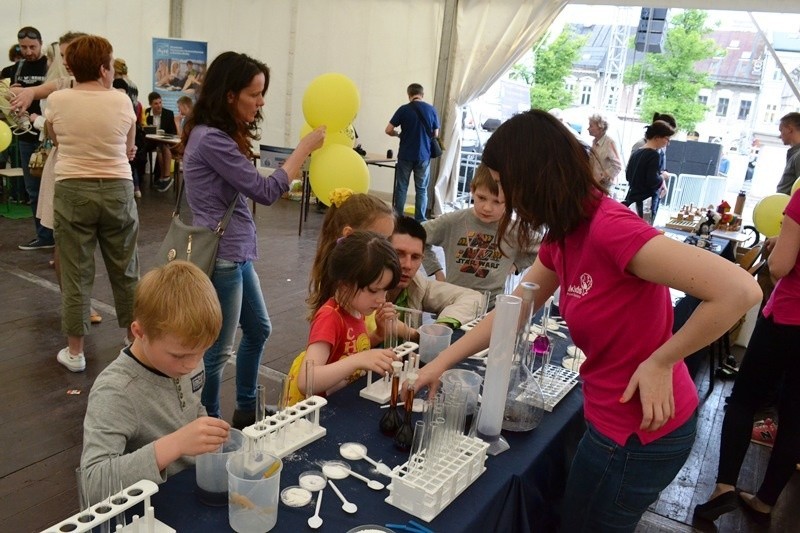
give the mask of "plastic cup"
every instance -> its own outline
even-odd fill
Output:
[[[479,374],[473,371],[464,369],[451,369],[442,373],[440,380],[446,394],[453,383],[461,383],[461,392],[466,394],[466,412],[467,416],[474,415],[476,410],[478,397],[483,379]]]
[[[259,451],[231,453],[227,462],[228,480],[229,524],[233,530],[239,533],[261,533],[272,530],[277,521],[278,505],[282,464],[281,458]]]
[[[239,429],[231,428],[229,432],[229,437],[218,452],[202,454],[196,458],[196,481],[198,486],[197,497],[202,503],[212,506],[225,506],[228,502],[228,474],[226,468],[227,461],[231,454],[242,449],[245,437]]]
[[[426,363],[431,361],[443,350],[449,346],[451,342],[452,330],[447,326],[440,324],[425,324],[418,329],[420,338],[419,347],[419,353],[421,360]]]

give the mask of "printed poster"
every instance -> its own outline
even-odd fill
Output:
[[[164,106],[178,115],[177,100],[182,96],[190,96],[194,101],[200,90],[207,67],[207,42],[167,38],[153,38],[153,91],[161,94]]]

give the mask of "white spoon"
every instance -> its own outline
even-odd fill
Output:
[[[376,462],[367,455],[367,450],[366,446],[360,443],[351,442],[349,443],[344,443],[340,448],[340,453],[344,458],[352,460],[363,459],[365,460],[374,466],[380,474],[391,477],[392,471],[390,467],[380,462]]]
[[[357,508],[356,504],[350,502],[346,499],[333,482],[332,480],[328,480],[328,483],[342,502],[342,509],[346,512],[352,514],[357,512]]]
[[[307,522],[309,527],[313,529],[317,529],[322,526],[323,521],[321,517],[319,516],[322,497],[324,489],[319,491],[319,492],[316,504],[315,514],[309,518]]]
[[[352,476],[366,483],[368,487],[374,490],[378,491],[384,489],[385,485],[380,482],[376,480],[370,479],[354,471],[350,470],[349,473]]]

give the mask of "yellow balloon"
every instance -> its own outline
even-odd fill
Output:
[[[362,157],[357,154],[352,148],[338,144],[329,144],[312,153],[309,169],[309,177],[311,187],[316,197],[326,205],[330,205],[330,194],[333,189],[340,188],[348,188],[357,193],[366,193],[369,189],[370,178],[368,168]]]
[[[798,177],[798,178],[794,183],[791,189],[791,191],[790,195],[792,195],[794,194],[796,190],[800,188],[800,177]]]
[[[773,237],[779,235],[784,215],[784,211],[790,200],[790,196],[785,194],[777,193],[765,197],[756,204],[753,211],[753,219],[754,225],[758,231],[768,237]]]
[[[311,81],[304,94],[302,104],[304,116],[307,123],[313,127],[326,125],[329,131],[337,132],[346,128],[355,118],[360,105],[360,96],[355,83],[346,76],[338,73],[328,73],[319,76]]]
[[[322,146],[326,146],[329,144],[340,144],[348,147],[349,148],[353,148],[354,140],[355,139],[353,126],[351,125],[342,131],[334,132],[327,130],[325,140]],[[300,136],[301,139],[310,133],[314,129],[305,122],[301,129]]]
[[[4,122],[0,121],[0,151],[3,151],[7,149],[11,143],[12,139],[12,133],[8,125]]]

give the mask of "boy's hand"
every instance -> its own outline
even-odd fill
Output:
[[[391,365],[396,359],[394,352],[389,349],[373,349],[364,351],[352,356],[358,358],[358,365],[360,369],[374,372],[383,375],[391,371],[392,367]]]
[[[223,420],[212,417],[205,416],[197,419],[175,432],[181,455],[191,456],[195,456],[215,451],[227,440],[229,432],[230,425]]]

